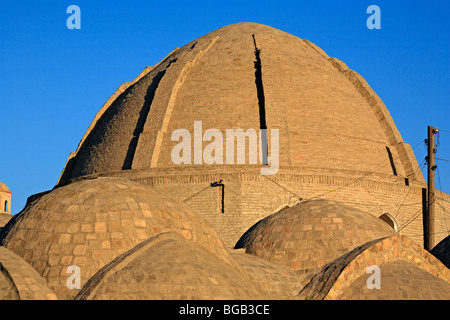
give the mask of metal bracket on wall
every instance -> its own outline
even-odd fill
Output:
[[[222,182],[223,180],[218,181],[220,182],[215,182],[211,183],[211,187],[220,187],[218,186],[222,187],[222,205],[221,212],[224,213],[224,190],[225,186]]]

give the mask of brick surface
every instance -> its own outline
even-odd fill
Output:
[[[446,300],[450,299],[450,284],[432,275],[425,270],[420,269],[416,265],[400,259],[380,265],[381,283],[381,289],[369,289],[366,282],[369,274],[359,276],[340,296],[340,300],[352,300],[356,299],[361,300],[423,300]]]
[[[422,300],[431,299],[448,300],[450,296],[450,279],[448,269],[437,258],[421,249],[405,236],[396,235],[391,237],[372,241],[359,246],[324,266],[300,292],[299,296],[305,299],[349,299],[354,300],[377,299],[401,300],[406,299],[418,299]],[[371,276],[367,272],[368,267],[374,265],[380,267],[382,289],[368,289],[366,280]],[[435,291],[431,293],[432,287],[436,287]],[[400,252],[396,256],[394,252]]]
[[[114,175],[125,176],[153,186],[183,201],[213,225],[229,249],[248,228],[262,218],[296,201],[326,194],[328,198],[343,201],[378,217],[386,213],[393,215],[399,227],[408,224],[401,232],[422,245],[422,223],[416,214],[421,208],[421,190],[426,184],[411,147],[403,141],[387,108],[363,77],[336,58],[330,57],[315,44],[271,27],[253,23],[239,23],[224,27],[201,37],[176,50],[153,68],[146,68],[133,82],[122,85],[101,109],[84,135],[76,152],[71,154],[62,174],[60,184],[85,175]],[[279,129],[280,169],[276,176],[265,178],[260,175],[261,165],[214,164],[176,165],[171,161],[171,151],[178,142],[171,141],[171,133],[177,129],[187,129],[193,137],[193,121],[202,121],[203,131],[214,128],[220,130],[225,137],[225,129],[260,129],[260,120],[257,89],[255,85],[255,47],[253,35],[260,53],[265,101],[265,113],[268,129]],[[439,200],[436,219],[437,242],[448,235],[445,210],[450,210],[450,203]],[[222,179],[225,184],[224,215],[219,188],[208,188],[209,184]],[[390,150],[397,174],[394,175],[386,147]],[[437,194],[441,198],[449,199],[449,195]],[[410,182],[406,187],[405,177]]]
[[[100,178],[91,180],[82,181],[58,188],[47,194],[26,208],[14,217],[14,223],[0,234],[0,244],[22,257],[44,277],[60,299],[69,299],[75,296],[77,290],[69,290],[66,285],[67,278],[71,275],[66,273],[67,267],[76,261],[81,270],[81,283],[84,284],[93,274],[120,254],[130,249],[147,238],[164,231],[175,231],[201,247],[212,252],[226,263],[231,265],[235,264],[224,247],[216,232],[201,218],[184,205],[148,187],[121,178]],[[150,216],[142,211],[142,207],[151,212]],[[180,221],[188,222],[183,225]]]
[[[301,270],[307,273],[317,269],[356,247],[369,241],[393,235],[397,233],[384,222],[363,212],[337,202],[328,200],[311,200],[290,208],[286,208],[262,220],[252,227],[236,244],[236,248],[245,248],[247,253],[252,254],[277,264],[282,265],[294,270]],[[324,230],[330,225],[335,226],[334,230]],[[312,225],[315,230],[310,230]],[[342,230],[338,227],[342,225]]]
[[[46,282],[27,262],[4,247],[0,247],[0,300],[56,300],[57,298],[56,294],[48,287]]]
[[[175,233],[162,233],[145,241],[129,251],[121,255],[96,273],[74,299],[111,300],[163,299],[178,300],[219,299],[261,299],[266,298],[266,293],[258,287],[258,283],[249,279],[241,269],[228,265],[209,252],[194,245],[194,243]]]

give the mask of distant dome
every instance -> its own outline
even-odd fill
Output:
[[[450,236],[448,236],[445,238],[436,245],[430,252],[432,254],[438,259],[445,265],[449,268],[450,268]]]
[[[356,247],[369,241],[394,235],[397,233],[383,221],[366,213],[335,201],[323,200],[311,200],[292,207],[285,208],[259,221],[246,232],[237,243],[235,248],[245,248],[247,253],[252,254],[277,264],[289,267],[294,270],[301,270],[308,273],[335,259]]]
[[[187,240],[178,234],[172,233],[162,233],[145,241],[117,258],[94,275],[74,299],[87,300],[188,300],[260,299],[264,297],[264,292],[260,292],[240,270],[224,263],[209,252],[193,245],[193,242]]]
[[[46,194],[16,215],[0,234],[0,244],[6,247],[29,262],[48,282],[49,285],[61,299],[73,297],[77,290],[69,290],[66,285],[67,277],[65,271],[70,264],[80,266],[82,284],[101,268],[122,253],[148,238],[161,232],[174,231],[194,242],[200,247],[210,252],[227,264],[234,265],[234,263],[214,230],[210,228],[206,222],[181,203],[150,188],[125,179],[113,178],[99,178],[74,183],[63,187],[57,188]]]
[[[0,192],[10,192],[10,190],[4,183],[0,182]]]

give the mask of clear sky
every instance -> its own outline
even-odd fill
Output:
[[[222,26],[240,22],[257,22],[277,28],[317,44],[330,56],[338,58],[363,76],[387,106],[404,140],[413,147],[419,164],[424,160],[425,152],[423,141],[426,137],[427,125],[431,125],[441,129],[438,158],[450,160],[450,131],[449,106],[450,88],[449,27],[450,1],[424,1],[341,0],[337,1],[241,1],[117,1],[45,0],[41,1],[3,1],[0,5],[0,181],[8,185],[13,193],[12,214],[22,211],[28,196],[54,187],[70,152],[75,151],[80,140],[97,112],[108,98],[123,82],[132,80],[147,66],[153,66],[174,49]],[[81,30],[69,30],[66,25],[68,6],[74,4],[81,8]],[[366,11],[369,5],[378,5],[381,10],[381,30],[369,30],[365,24],[369,16]],[[450,162],[441,159],[438,163],[440,185],[443,191],[450,193]]]

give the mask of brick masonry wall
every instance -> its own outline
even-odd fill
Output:
[[[346,204],[378,217],[385,213],[389,214],[394,217],[399,227],[399,233],[409,237],[422,246],[423,244],[422,189],[425,185],[417,183],[406,186],[403,180],[393,176],[385,180],[371,180],[375,177],[364,176],[344,177],[336,175],[303,174],[293,174],[282,170],[278,175],[262,177],[259,173],[246,173],[238,172],[234,173],[170,174],[163,175],[161,171],[152,176],[145,176],[138,177],[130,175],[131,179],[144,184],[151,185],[182,201],[212,224],[218,232],[227,247],[232,247],[244,232],[256,222],[288,205],[292,206],[301,201],[320,198],[340,201]],[[438,204],[436,208],[436,244],[448,235],[450,222],[450,196],[438,191]],[[209,184],[222,179],[225,186],[224,214],[220,213],[221,205],[221,198],[220,187],[211,188]]]

